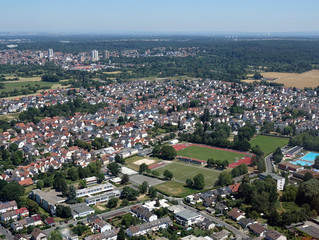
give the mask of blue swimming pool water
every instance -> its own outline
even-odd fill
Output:
[[[319,155],[319,153],[318,153],[311,152],[307,154],[301,158],[303,160],[314,161],[317,155],[318,157]]]
[[[313,163],[300,160],[296,160],[298,161],[290,162],[290,163],[303,166],[309,166],[313,165]]]

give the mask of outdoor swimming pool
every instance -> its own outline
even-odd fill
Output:
[[[289,162],[296,165],[306,166],[310,166],[313,165],[313,162],[299,160],[295,161]]]
[[[319,156],[319,153],[310,152],[301,158],[302,160],[313,161],[314,162],[316,157]]]

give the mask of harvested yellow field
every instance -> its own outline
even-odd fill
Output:
[[[110,75],[123,73],[120,71],[115,71],[113,72],[102,72],[105,74]]]
[[[272,82],[280,83],[284,84],[287,87],[295,87],[303,89],[305,87],[315,87],[319,86],[319,70],[313,70],[299,74],[297,73],[291,73],[271,72],[266,72],[260,73],[266,78],[275,78],[277,79]],[[255,80],[244,80],[244,82],[252,82]]]

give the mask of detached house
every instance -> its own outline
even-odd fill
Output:
[[[151,212],[146,208],[142,206],[136,205],[131,208],[131,212],[141,219],[147,221],[147,222],[151,222],[157,220],[157,215],[156,215]]]
[[[234,220],[237,221],[243,218],[245,218],[245,212],[244,212],[241,210],[237,208],[234,208],[228,212],[227,215]]]

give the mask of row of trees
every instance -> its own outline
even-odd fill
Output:
[[[234,137],[234,141],[230,142],[228,139],[230,135],[231,129],[228,125],[224,123],[220,123],[216,124],[212,121],[210,124],[206,123],[203,125],[199,123],[197,124],[196,129],[193,134],[185,133],[180,134],[180,140],[185,141],[197,143],[210,145],[225,148],[230,148],[242,151],[249,151],[251,147],[249,141],[252,138],[256,131],[254,125],[246,124],[245,126],[238,129],[238,135]]]

